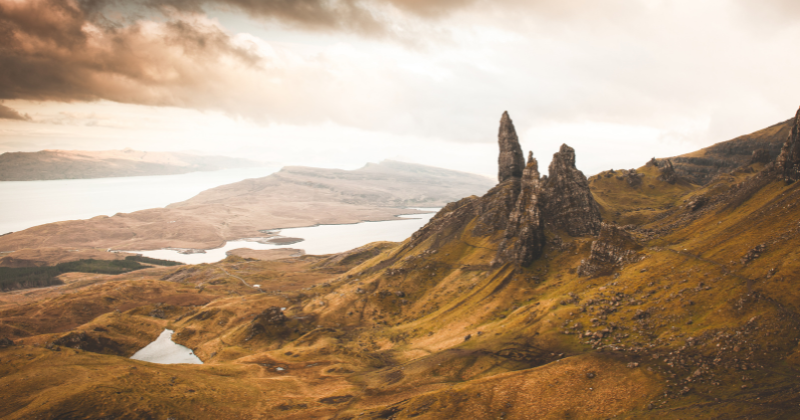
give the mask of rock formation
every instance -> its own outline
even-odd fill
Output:
[[[579,276],[594,276],[607,274],[627,263],[639,261],[641,257],[637,251],[643,249],[634,239],[634,238],[615,224],[601,223],[601,230],[597,240],[592,243],[590,255],[588,259],[582,261],[578,269]]]
[[[776,164],[779,174],[783,178],[786,183],[791,183],[800,179],[800,109],[798,109],[790,132],[789,137],[782,147],[781,152],[777,159]]]
[[[663,165],[659,168],[660,174],[657,179],[663,181],[667,182],[674,185],[678,178],[671,160],[666,159],[663,161]]]
[[[517,261],[520,265],[527,266],[540,256],[545,243],[544,228],[539,200],[542,193],[542,187],[537,161],[530,151],[527,164],[520,183],[520,192],[515,206],[509,217],[505,231],[505,235],[497,254],[494,263],[505,261]]]
[[[498,179],[500,184],[510,178],[518,178],[522,177],[522,173],[525,166],[523,155],[513,123],[507,112],[504,112],[501,118],[498,139],[500,149],[500,153],[498,161],[499,165],[499,172]]]
[[[549,167],[550,177],[540,177],[537,160],[529,153],[528,163],[524,167],[519,143],[511,120],[505,112],[500,123],[500,134],[498,138],[500,152],[499,165],[500,183],[482,197],[468,197],[446,206],[425,226],[414,234],[403,248],[410,249],[427,241],[429,249],[434,250],[458,237],[489,237],[498,234],[500,244],[491,265],[510,263],[521,266],[528,266],[542,254],[545,244],[545,227],[562,230],[573,236],[595,235],[599,232],[601,223],[599,207],[592,197],[586,177],[575,167],[575,152],[570,146],[562,145]]]
[[[549,167],[549,175],[543,193],[543,216],[548,226],[563,230],[572,236],[596,235],[600,231],[601,218],[599,208],[591,193],[587,179],[582,172],[577,169],[575,163],[575,150],[563,143],[558,153],[554,154],[553,159]]]

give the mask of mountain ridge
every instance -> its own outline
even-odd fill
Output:
[[[72,151],[48,149],[36,152],[8,152],[0,154],[0,181],[19,181],[73,179],[85,179],[138,176],[172,175],[200,171],[212,171],[224,169],[263,166],[267,163],[246,159],[221,156],[209,156],[175,152],[149,152],[130,149],[103,151]]]

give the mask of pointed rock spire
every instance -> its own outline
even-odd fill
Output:
[[[498,139],[500,153],[498,161],[499,167],[499,173],[498,178],[500,183],[510,178],[521,178],[525,165],[524,158],[513,123],[506,110],[501,117]]]

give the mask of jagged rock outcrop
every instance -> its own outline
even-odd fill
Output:
[[[662,164],[659,168],[660,174],[657,179],[666,182],[670,184],[675,184],[678,178],[671,160],[665,159]]]
[[[783,178],[786,183],[791,183],[800,179],[800,109],[798,109],[790,131],[789,137],[782,147],[781,152],[776,161],[776,166],[779,172],[779,176]]]
[[[601,230],[597,240],[592,243],[590,255],[588,259],[582,261],[578,269],[579,276],[594,276],[608,274],[619,268],[625,264],[639,261],[642,257],[637,251],[641,250],[642,248],[633,237],[618,226],[610,223],[601,223]]]
[[[630,186],[635,188],[641,186],[642,182],[643,174],[638,173],[636,169],[634,168],[624,172],[625,180]]]
[[[586,177],[575,167],[575,150],[564,144],[555,156],[549,168],[550,177],[540,177],[537,160],[530,153],[527,165],[517,173],[517,167],[522,168],[521,149],[511,120],[505,112],[502,118],[499,138],[500,156],[499,163],[500,183],[482,197],[468,197],[446,206],[425,226],[412,235],[411,239],[403,245],[403,249],[412,249],[426,241],[427,252],[434,252],[451,241],[473,237],[488,237],[498,235],[499,245],[491,265],[510,263],[521,266],[528,266],[541,255],[545,246],[545,226],[554,229],[562,229],[572,236],[593,235],[599,233],[601,222],[599,207],[592,197]]]
[[[771,157],[768,150],[763,148],[759,148],[761,149],[754,150],[751,157],[749,164],[753,164],[760,163],[766,164],[771,161]]]
[[[525,167],[525,163],[523,155],[513,123],[508,114],[508,112],[504,112],[501,118],[498,139],[500,150],[499,159],[498,157],[499,171],[498,179],[500,184],[510,178],[521,178]]]
[[[538,170],[538,163],[530,151],[527,164],[520,183],[520,190],[515,207],[511,213],[505,231],[505,236],[498,250],[498,254],[493,263],[497,264],[503,261],[515,261],[524,266],[528,265],[541,255],[545,242],[544,228],[539,200],[542,193],[542,184]]]
[[[591,193],[587,179],[582,172],[577,169],[575,163],[575,150],[563,143],[558,153],[554,154],[553,159],[549,167],[549,175],[544,188],[542,200],[543,204],[543,216],[547,225],[558,229],[562,229],[572,236],[596,235],[600,231],[601,219],[599,207]]]

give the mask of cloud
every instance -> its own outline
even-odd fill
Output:
[[[23,120],[30,120],[31,118],[26,114],[20,114],[19,112],[0,103],[0,119]]]
[[[0,99],[70,102],[112,101],[121,103],[220,111],[262,123],[309,125],[328,123],[387,133],[445,138],[462,143],[492,141],[501,110],[508,109],[521,126],[599,122],[622,125],[639,125],[695,133],[712,130],[716,141],[787,118],[800,95],[794,72],[800,62],[790,52],[797,34],[789,20],[774,26],[771,16],[793,7],[790,1],[770,0],[764,14],[738,13],[724,1],[695,2],[560,0],[144,0],[126,2],[110,0],[0,0]],[[240,33],[234,23],[226,28],[212,16],[221,10],[267,22],[262,38]],[[281,39],[285,26],[303,29],[301,37]],[[429,48],[404,48],[403,39],[414,39]],[[757,29],[771,27],[769,36]],[[741,10],[757,7],[748,2]]]

